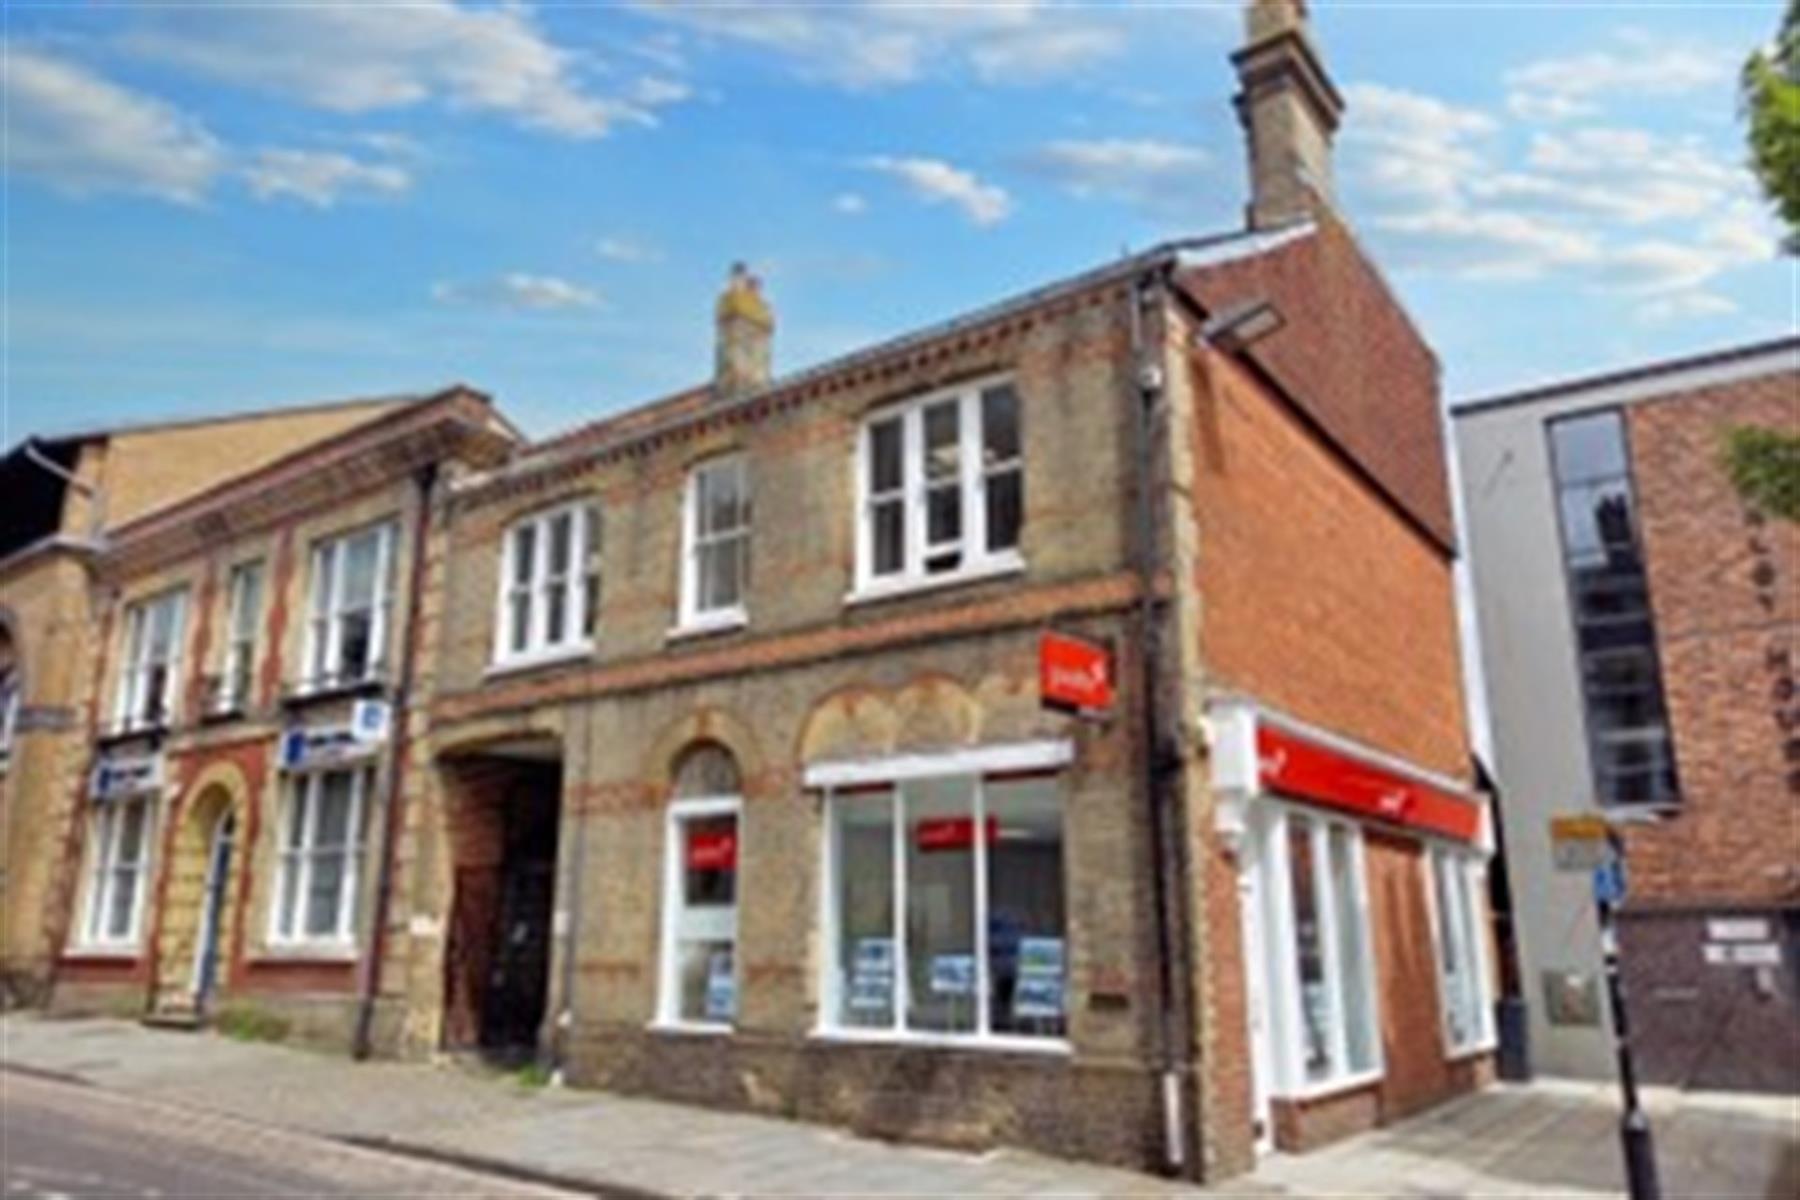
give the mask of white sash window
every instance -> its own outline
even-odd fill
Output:
[[[311,577],[307,688],[314,690],[351,685],[381,678],[385,665],[391,604],[391,576],[395,528],[390,522],[327,539],[314,546]]]
[[[742,457],[731,457],[700,464],[689,475],[685,502],[679,627],[684,630],[734,627],[747,621],[752,506],[748,468]]]
[[[128,606],[126,614],[126,639],[115,712],[117,726],[124,731],[161,728],[172,722],[179,689],[180,663],[185,621],[185,590],[176,589]]]
[[[232,569],[229,579],[226,646],[216,703],[218,711],[231,712],[243,709],[252,699],[258,631],[262,611],[263,567],[259,560],[240,564]]]
[[[346,946],[354,943],[366,811],[374,773],[368,768],[309,772],[292,776],[280,830],[280,853],[269,939],[276,944],[321,943]]]
[[[153,795],[140,794],[97,804],[90,822],[90,854],[81,942],[87,946],[101,948],[126,948],[138,945],[153,833]]]
[[[590,504],[570,504],[530,516],[509,528],[503,547],[494,662],[509,665],[569,656],[592,648],[598,610],[601,518],[599,508]]]

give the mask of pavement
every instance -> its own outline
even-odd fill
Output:
[[[1490,1088],[1413,1119],[1305,1155],[1268,1157],[1254,1174],[1208,1190],[1185,1187],[1163,1179],[1009,1149],[970,1154],[863,1139],[829,1127],[572,1089],[525,1086],[511,1078],[454,1063],[351,1062],[339,1055],[104,1019],[62,1020],[13,1013],[0,1021],[0,1117],[12,1125],[11,1095],[25,1072],[83,1081],[111,1093],[215,1119],[219,1117],[498,1173],[495,1180],[529,1181],[607,1196],[977,1196],[981,1195],[1178,1196],[1621,1196],[1615,1091],[1608,1085],[1551,1082]],[[1800,1098],[1646,1090],[1666,1197],[1800,1198]]]

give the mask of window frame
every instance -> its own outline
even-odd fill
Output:
[[[1543,423],[1545,451],[1573,657],[1575,692],[1581,713],[1583,738],[1594,805],[1603,810],[1656,812],[1679,809],[1682,803],[1682,778],[1664,684],[1653,592],[1643,544],[1629,425],[1624,409],[1615,405],[1573,409],[1550,416]],[[1614,482],[1620,484],[1629,505],[1631,548],[1644,596],[1643,613],[1605,618],[1584,617],[1577,571],[1586,564],[1572,544],[1564,504],[1569,492],[1593,490]],[[1648,694],[1653,696],[1662,713],[1660,723],[1601,730],[1595,714],[1598,703],[1588,669],[1589,661],[1615,656],[1632,649],[1645,655],[1651,667]],[[1563,427],[1608,417],[1618,433],[1619,472],[1565,473],[1559,460],[1558,431]],[[1624,772],[1609,769],[1600,749],[1630,745],[1649,746],[1661,751],[1652,758],[1665,763],[1671,782],[1667,797],[1644,800],[1614,799],[1612,790]],[[1583,630],[1607,624],[1623,627],[1640,622],[1648,632],[1645,641],[1590,650],[1582,647]],[[1639,768],[1658,772],[1661,767]]]
[[[590,655],[597,644],[598,594],[602,586],[601,556],[604,515],[599,504],[588,498],[574,498],[526,515],[507,525],[502,540],[497,587],[491,668],[502,670],[532,666]],[[549,531],[560,517],[569,518],[569,556],[564,579],[550,580]],[[555,643],[547,641],[550,586],[562,589],[565,638]],[[521,585],[516,578],[519,532],[532,529],[532,569],[530,578]],[[516,597],[525,597],[527,634],[524,649],[514,649],[512,610]]]
[[[22,673],[16,663],[0,670],[0,771],[10,762],[17,734],[18,717],[23,705]]]
[[[651,1028],[692,1033],[729,1034],[737,1029],[736,1019],[729,1022],[689,1019],[681,1015],[679,936],[680,914],[686,909],[685,884],[686,825],[694,821],[731,816],[737,841],[731,935],[733,970],[737,989],[737,1013],[741,1014],[743,966],[739,952],[743,893],[744,830],[742,796],[707,796],[671,799],[666,810],[664,828],[665,843],[656,1012]]]
[[[1020,544],[989,551],[988,478],[1015,472],[1020,480],[1020,541],[1023,537],[1026,464],[1023,397],[1013,372],[998,372],[880,406],[863,415],[857,430],[853,469],[855,564],[849,602],[853,603],[959,584],[1023,571],[1027,564]],[[958,546],[964,559],[954,571],[930,572],[925,567],[933,547],[928,541],[928,483],[923,462],[926,411],[953,400],[957,403],[959,448],[957,485],[961,503],[959,539],[936,547]],[[996,465],[985,463],[984,393],[1004,385],[1013,391],[1020,442],[1016,456]],[[900,571],[875,573],[875,507],[898,498],[905,516]],[[875,427],[897,419],[901,421],[901,481],[898,491],[872,492]]]
[[[256,687],[256,671],[263,613],[266,605],[265,562],[259,557],[238,562],[231,567],[228,579],[225,629],[226,635],[220,669],[218,693],[213,711],[221,714],[244,711],[249,706]],[[244,593],[250,590],[248,580],[254,580],[253,612],[246,614],[243,610],[246,605]],[[236,685],[240,672],[244,673],[244,688],[241,695]],[[243,628],[247,619],[248,629]]]
[[[398,523],[390,517],[323,536],[314,542],[309,555],[303,693],[323,693],[379,682],[385,677],[385,660],[394,594],[392,576]],[[350,541],[373,532],[378,536],[371,603],[368,659],[361,677],[347,678],[340,669],[345,618],[361,609],[344,608],[344,552]],[[321,598],[318,579],[329,561],[329,585]]]
[[[823,813],[819,905],[822,943],[814,1038],[825,1040],[922,1045],[1066,1055],[1072,1053],[1069,1005],[1065,1002],[1063,1035],[1040,1035],[993,1031],[989,915],[991,884],[986,836],[973,836],[970,865],[975,976],[975,1028],[968,1032],[908,1028],[911,986],[908,912],[907,837],[903,791],[906,784],[930,780],[965,779],[971,782],[970,821],[974,830],[987,829],[986,785],[1033,775],[1065,780],[1068,759],[1062,743],[1048,743],[1049,754],[1036,745],[1020,746],[1020,763],[1010,769],[998,762],[959,762],[956,755],[945,756],[937,771],[923,758],[897,758],[884,779],[880,764],[851,768],[847,778],[821,784]],[[841,1023],[841,915],[837,901],[842,872],[836,815],[840,803],[869,803],[865,793],[878,788],[889,792],[892,838],[893,975],[892,1024],[884,1029]],[[1059,813],[1063,822],[1064,960],[1067,972],[1071,924],[1068,911],[1067,796],[1058,786]]]
[[[1264,972],[1269,1003],[1272,1075],[1268,1094],[1275,1099],[1305,1100],[1361,1088],[1385,1077],[1379,982],[1370,911],[1365,836],[1361,824],[1311,807],[1270,800],[1257,820],[1256,854],[1261,883],[1264,962],[1255,966]],[[1314,904],[1318,912],[1322,968],[1333,1020],[1327,1031],[1330,1070],[1322,1079],[1307,1079],[1304,1061],[1304,1012],[1298,965],[1288,824],[1296,818],[1310,824]],[[1354,888],[1355,918],[1361,922],[1360,944],[1366,960],[1360,974],[1371,1064],[1360,1070],[1350,1068],[1346,989],[1337,898],[1332,885],[1331,832],[1334,827],[1348,832]]]
[[[676,635],[737,629],[749,623],[748,604],[754,513],[751,470],[747,454],[738,451],[711,457],[690,466],[683,490],[681,525],[681,559],[679,571],[678,623],[672,632]],[[744,546],[737,604],[701,610],[701,551],[731,540],[741,540]],[[726,533],[713,532],[701,534],[700,481],[705,474],[728,469],[737,472],[747,515],[743,523]]]
[[[115,697],[114,722],[117,732],[128,733],[171,728],[178,718],[187,621],[187,584],[180,584],[132,601],[127,605],[122,653]],[[172,605],[171,630],[167,657],[161,661],[151,658],[152,643],[148,633],[154,610],[164,604]],[[145,717],[145,683],[152,670],[160,665],[164,670],[158,718]]]
[[[155,792],[143,791],[94,804],[88,820],[87,860],[83,876],[84,896],[76,948],[83,953],[136,954],[141,951],[148,882],[154,863],[158,813]],[[133,863],[133,889],[129,928],[123,935],[112,935],[103,929],[106,915],[113,905],[120,863],[116,857],[120,830],[127,809],[139,804],[145,808],[138,856]]]
[[[1427,842],[1422,860],[1440,1003],[1440,1032],[1445,1057],[1453,1059],[1494,1051],[1498,1043],[1490,960],[1480,915],[1487,865],[1480,856],[1444,843]],[[1465,943],[1455,947],[1472,976],[1477,1029],[1474,1036],[1459,1044],[1453,1036],[1447,973],[1443,953],[1446,918],[1453,942]],[[1445,914],[1439,901],[1438,871],[1449,871],[1457,884],[1461,912]]]
[[[288,776],[277,815],[274,869],[268,907],[267,945],[274,950],[320,950],[337,953],[354,952],[360,942],[359,919],[363,858],[367,848],[367,820],[370,795],[374,790],[375,767],[364,763],[297,772]],[[314,862],[320,855],[316,836],[325,778],[338,773],[352,776],[350,805],[343,848],[344,862],[334,932],[322,936],[305,932],[305,915]],[[288,845],[292,826],[292,806],[303,796],[306,806],[299,847]],[[289,930],[284,930],[283,898],[288,892],[289,871],[299,870],[293,888],[295,902]]]

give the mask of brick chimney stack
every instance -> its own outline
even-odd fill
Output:
[[[750,391],[768,383],[771,377],[771,347],[774,319],[772,310],[762,293],[760,280],[742,262],[733,264],[726,286],[719,297],[716,308],[716,349],[714,391],[719,397],[729,397]]]
[[[1251,197],[1246,216],[1251,229],[1264,229],[1300,219],[1333,202],[1332,142],[1345,105],[1327,73],[1312,36],[1305,0],[1249,0],[1245,12],[1246,43],[1231,56],[1241,84],[1235,103],[1246,137]]]

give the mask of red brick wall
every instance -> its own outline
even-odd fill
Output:
[[[1427,1106],[1453,1090],[1443,1055],[1442,1022],[1436,960],[1424,882],[1423,851],[1419,842],[1366,831],[1365,854],[1385,1075],[1379,1093],[1383,1120]]]
[[[1201,650],[1211,687],[1244,692],[1300,718],[1448,774],[1466,777],[1468,760],[1456,619],[1449,560],[1412,526],[1264,384],[1221,355],[1195,360],[1195,504],[1198,527]]]
[[[1748,516],[1719,464],[1720,445],[1727,429],[1744,423],[1800,431],[1800,377],[1790,372],[1641,403],[1627,410],[1634,479],[1683,801],[1680,815],[1654,828],[1633,828],[1629,837],[1633,900],[1654,903],[1791,900],[1800,896],[1800,690],[1800,524]]]

